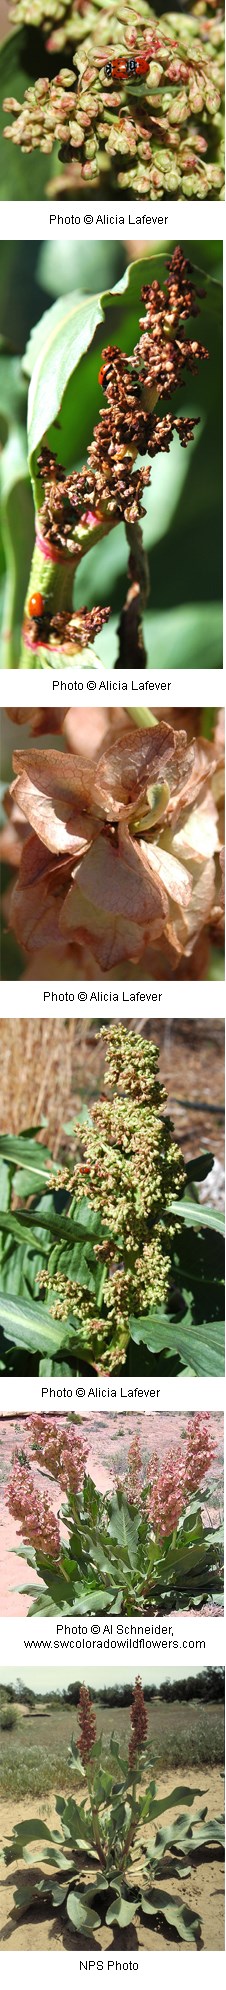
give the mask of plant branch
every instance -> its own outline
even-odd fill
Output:
[[[127,540],[130,550],[128,570],[128,586],[126,599],[121,615],[119,627],[119,668],[133,669],[142,665],[145,669],[147,663],[142,624],[142,614],[147,602],[149,591],[149,576],[148,561],[143,545],[141,524],[137,519],[134,524],[126,524],[125,528]]]

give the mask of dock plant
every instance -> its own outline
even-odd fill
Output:
[[[221,1498],[219,1482],[213,1483],[216,1442],[213,1418],[197,1411],[185,1419],[185,1428],[178,1444],[173,1436],[161,1460],[151,1432],[150,1455],[142,1457],[143,1432],[137,1430],[130,1443],[126,1470],[119,1474],[112,1464],[110,1416],[108,1423],[111,1490],[104,1493],[98,1490],[87,1465],[87,1426],[81,1420],[36,1413],[27,1419],[21,1443],[15,1447],[6,1494],[7,1506],[20,1531],[16,1553],[21,1554],[21,1542],[31,1573],[22,1589],[29,1601],[28,1614],[42,1616],[63,1612],[65,1616],[103,1614],[150,1616],[219,1605],[222,1594],[223,1532],[221,1522]],[[56,1512],[52,1502],[52,1489],[60,1501]],[[145,1454],[149,1444],[150,1431],[145,1428]],[[42,1487],[43,1471],[45,1475],[45,1492]]]
[[[209,1817],[203,1789],[178,1784],[166,1795],[159,1795],[153,1774],[148,1733],[148,1719],[141,1679],[137,1676],[132,1696],[129,1743],[124,1748],[113,1732],[107,1750],[102,1737],[97,1739],[95,1709],[87,1686],[81,1685],[78,1712],[78,1740],[72,1739],[70,1754],[71,1767],[76,1783],[76,1796],[55,1798],[56,1822],[52,1829],[38,1817],[19,1821],[4,1851],[5,1867],[23,1859],[37,1870],[26,1880],[19,1874],[14,1894],[14,1908],[21,1918],[35,1905],[41,1910],[49,1906],[68,1922],[72,1934],[98,1947],[101,1926],[114,1931],[115,1945],[123,1946],[123,1932],[133,1926],[136,1944],[147,1927],[162,1931],[175,1942],[200,1944],[201,1926],[199,1909],[190,1906],[170,1886],[170,1880],[191,1877],[196,1855],[216,1857],[224,1841],[223,1819]],[[201,1799],[200,1807],[191,1814],[196,1797]],[[44,1865],[43,1877],[37,1869]]]
[[[211,1171],[213,1155],[204,1153],[185,1164],[174,1136],[173,1124],[165,1111],[165,1092],[158,1079],[158,1051],[153,1043],[120,1023],[107,1026],[104,1092],[85,1119],[74,1123],[75,1156],[63,1169],[58,1162],[52,1168],[50,1155],[29,1130],[15,1140],[1,1135],[0,1152],[3,1163],[4,1206],[0,1213],[1,1247],[1,1360],[8,1369],[24,1363],[24,1353],[40,1365],[40,1372],[131,1373],[177,1373],[214,1374],[223,1372],[224,1255],[222,1214],[198,1201],[198,1185]],[[23,1206],[14,1208],[17,1189]]]

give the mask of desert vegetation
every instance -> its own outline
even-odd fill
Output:
[[[121,1747],[116,1731],[112,1732],[107,1747],[97,1739],[95,1707],[87,1685],[81,1684],[79,1693],[77,1738],[73,1737],[70,1746],[70,1764],[78,1789],[78,1798],[57,1796],[55,1804],[56,1823],[52,1829],[39,1816],[20,1820],[14,1827],[10,1842],[5,1845],[4,1855],[6,1867],[29,1856],[29,1864],[35,1867],[33,1879],[17,1881],[14,1897],[15,1912],[24,1916],[36,1901],[45,1915],[47,1901],[60,1916],[67,1917],[76,1937],[88,1938],[98,1945],[103,1925],[118,1930],[118,1946],[122,1941],[121,1930],[134,1927],[137,1946],[142,1928],[152,1924],[157,1933],[169,1925],[173,1939],[198,1944],[201,1934],[200,1913],[177,1893],[164,1884],[165,1879],[186,1878],[197,1855],[217,1857],[224,1842],[223,1818],[208,1816],[208,1806],[202,1803],[202,1788],[198,1785],[180,1784],[160,1795],[153,1774],[148,1732],[148,1718],[141,1678],[137,1676],[132,1692],[128,1742]],[[161,1819],[171,1811],[172,1817],[166,1831]],[[201,1796],[201,1804],[192,1817],[193,1803]],[[44,1870],[43,1876],[37,1873],[37,1858]]]
[[[16,1552],[27,1557],[28,1572],[22,1588],[28,1598],[29,1614],[50,1615],[62,1610],[65,1616],[98,1613],[164,1616],[168,1612],[220,1605],[223,1579],[223,1537],[220,1476],[214,1477],[219,1438],[214,1417],[196,1412],[187,1418],[178,1443],[176,1417],[170,1420],[169,1437],[161,1455],[161,1419],[155,1419],[154,1432],[135,1419],[125,1465],[113,1461],[114,1419],[99,1420],[97,1457],[106,1444],[110,1490],[101,1491],[87,1462],[92,1436],[87,1420],[35,1414],[24,1420],[21,1432],[15,1428],[10,1472],[6,1484],[6,1506],[17,1525]],[[125,1432],[123,1428],[120,1453],[125,1450]]]

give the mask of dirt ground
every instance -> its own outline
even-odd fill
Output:
[[[24,1882],[27,1883],[28,1869],[17,1864],[3,1875],[0,1893],[0,1946],[2,1950],[59,1952],[65,1949],[80,1951],[81,1943],[59,1916],[35,1909],[28,1912],[23,1920],[16,1921],[13,1909],[13,1893],[16,1877],[24,1872]],[[202,1852],[195,1854],[192,1872],[186,1880],[169,1878],[169,1889],[174,1897],[179,1894],[182,1902],[200,1913],[202,1928],[201,1946],[210,1951],[221,1951],[224,1946],[224,1868],[221,1856],[214,1857],[210,1854],[204,1862]],[[174,1930],[171,1938],[163,1933],[144,1926],[136,1914],[134,1925],[123,1933],[102,1927],[97,1931],[96,1940],[82,1940],[86,1950],[95,1948],[129,1950],[140,1948],[170,1952],[179,1946]],[[1,1804],[0,1819],[1,1841],[5,1842],[15,1823],[26,1816],[36,1816],[53,1825],[55,1818],[54,1802],[49,1797],[42,1802],[28,1799],[16,1804],[5,1802]],[[218,1770],[195,1768],[186,1772],[186,1782],[189,1787],[197,1787],[211,1818],[222,1813],[222,1779]],[[162,1796],[181,1780],[177,1770],[158,1777],[158,1791]],[[182,1952],[189,1950],[190,1944],[183,1943]],[[196,1808],[202,1807],[197,1795]],[[152,1835],[148,1825],[148,1838]],[[158,1883],[164,1887],[166,1880]]]

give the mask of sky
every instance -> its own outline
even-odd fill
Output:
[[[15,1684],[19,1678],[36,1692],[43,1695],[48,1691],[67,1688],[69,1684],[79,1680],[96,1689],[104,1684],[111,1686],[126,1683],[133,1683],[138,1671],[141,1672],[143,1686],[150,1684],[160,1685],[165,1680],[180,1679],[187,1675],[188,1667],[180,1666],[151,1667],[142,1663],[138,1658],[124,1666],[108,1665],[106,1677],[101,1667],[91,1663],[87,1665],[83,1660],[75,1666],[39,1665],[1,1668],[0,1684]],[[190,1666],[188,1670],[196,1673],[200,1672],[200,1665]]]

